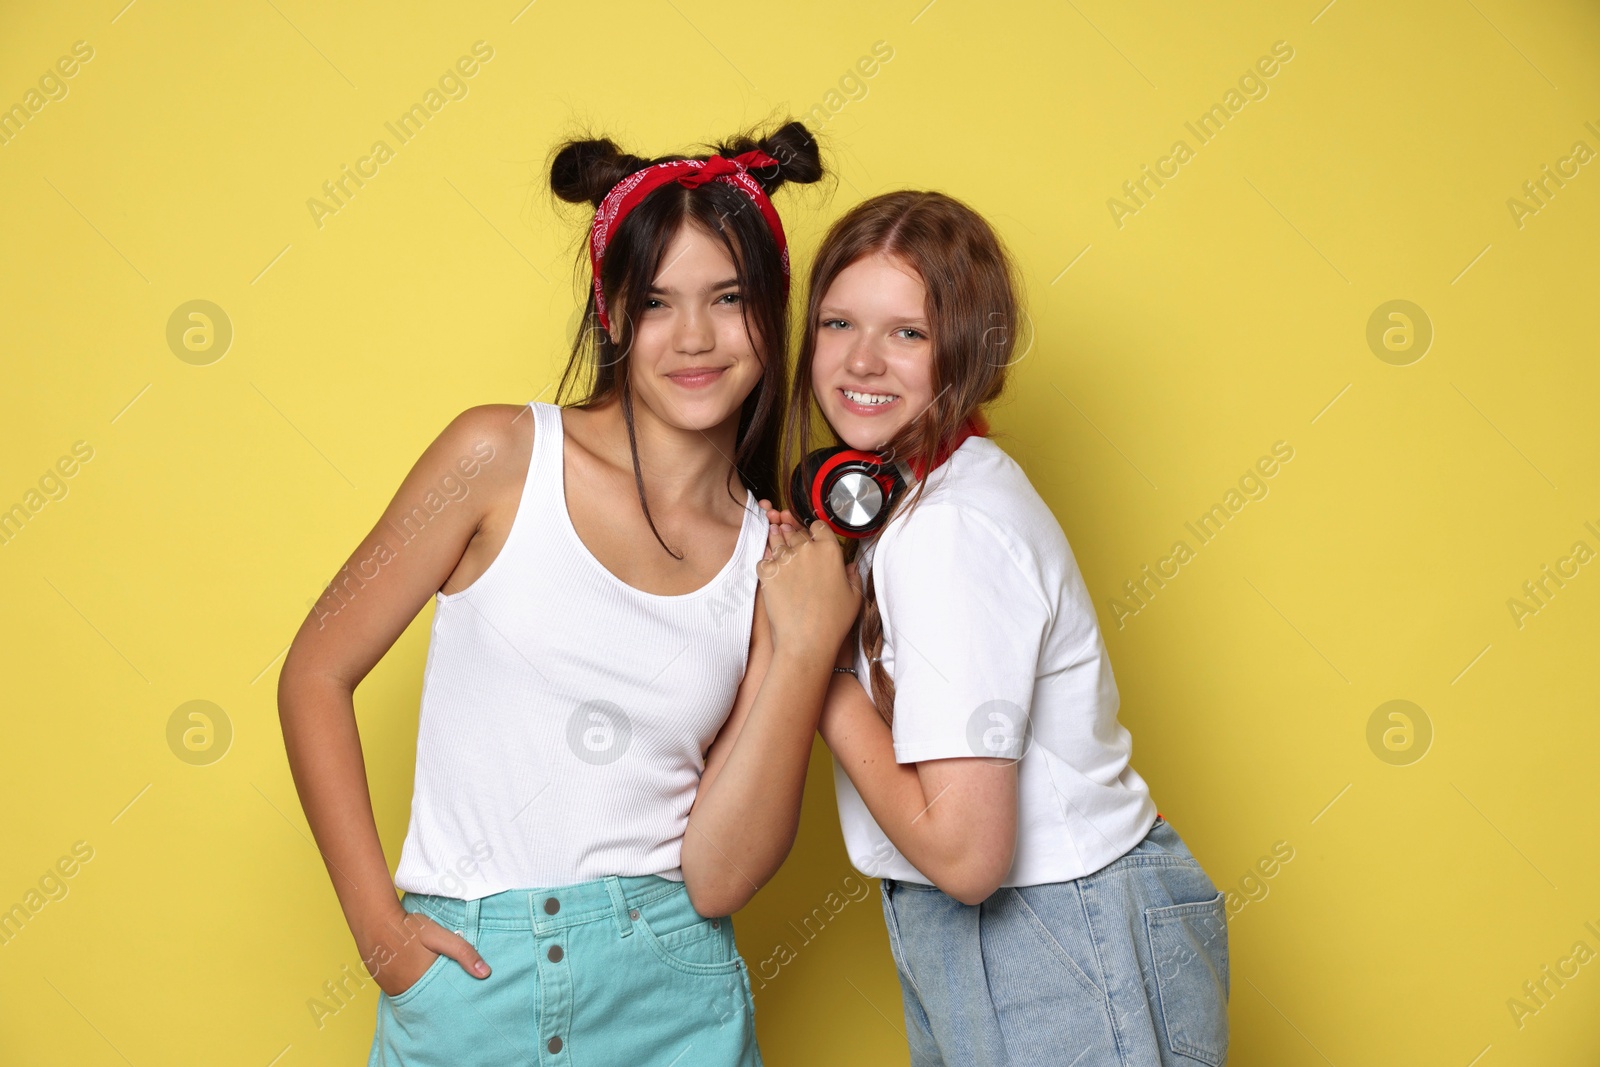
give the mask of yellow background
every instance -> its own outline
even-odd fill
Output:
[[[10,508],[80,439],[94,455],[0,552],[5,626],[2,909],[17,903],[77,840],[95,854],[0,952],[0,1063],[341,1065],[364,1061],[377,994],[371,982],[319,1030],[306,1003],[357,956],[299,810],[273,701],[281,655],[316,593],[368,528],[424,445],[464,407],[550,396],[583,280],[573,270],[583,220],[552,208],[542,169],[552,143],[587,126],[649,155],[817,106],[838,184],[780,195],[802,273],[827,222],[862,197],[907,185],[945,189],[987,213],[1020,258],[1037,335],[993,421],[1063,523],[1101,613],[1140,773],[1219,887],[1233,890],[1280,840],[1295,854],[1231,920],[1233,1064],[1592,1065],[1600,1053],[1600,963],[1590,962],[1518,1026],[1507,1002],[1599,928],[1594,638],[1600,630],[1600,567],[1591,562],[1519,628],[1506,603],[1580,540],[1600,550],[1594,323],[1600,163],[1591,162],[1520,228],[1506,203],[1581,140],[1600,151],[1600,12],[1579,0],[1157,4],[832,3],[787,12],[702,0],[361,6],[108,0],[94,5],[8,5],[0,20],[0,105],[10,106],[81,39],[95,54],[0,152],[5,254],[0,259],[0,507]],[[875,891],[806,941],[795,926],[847,878],[824,751],[817,753],[797,852],[736,925],[752,971],[784,941],[795,955],[757,994],[759,1032],[769,1065],[905,1063],[900,1002]],[[408,809],[426,610],[356,694],[384,848],[397,861]],[[495,56],[320,229],[306,204],[479,39]],[[1109,602],[1279,440],[1294,458],[1120,630]],[[226,356],[204,367],[178,360],[165,339],[172,311],[196,298],[220,305],[235,330]],[[165,730],[176,707],[199,698],[221,706],[234,730],[225,758],[204,767],[176,759]],[[1392,366],[1367,346],[1368,317],[1394,298],[1421,306],[1435,333],[1422,359]],[[1395,698],[1420,706],[1434,735],[1423,759],[1393,766],[1367,744],[1373,710]],[[1280,40],[1295,53],[1209,145],[1184,130]],[[1106,202],[1183,137],[1195,156],[1119,228]],[[845,77],[882,40],[894,57],[858,84]]]

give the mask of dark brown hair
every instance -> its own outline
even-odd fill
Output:
[[[600,326],[585,243],[579,253],[578,276],[589,291],[581,323],[556,393],[556,403],[582,390],[573,406],[584,410],[619,398],[628,434],[640,504],[663,549],[676,556],[660,537],[648,510],[638,454],[629,373],[634,327],[669,244],[683,225],[698,225],[726,248],[735,268],[747,334],[763,363],[763,376],[742,405],[733,463],[743,484],[759,498],[777,499],[781,407],[786,385],[789,322],[779,250],[774,236],[750,198],[725,182],[711,181],[692,189],[672,181],[650,193],[623,221],[611,238],[600,269],[610,320],[621,328],[616,341]],[[648,159],[625,153],[608,138],[572,140],[557,146],[550,158],[550,188],[561,200],[598,207],[612,187],[631,174],[659,162],[735,155],[758,148],[776,160],[776,165],[748,171],[769,196],[785,183],[812,183],[824,176],[818,144],[803,124],[790,121],[768,135],[741,134],[698,155],[669,155]]]
[[[976,211],[952,197],[934,191],[900,191],[874,197],[858,205],[833,224],[821,244],[810,272],[806,317],[791,393],[783,470],[811,451],[811,372],[821,300],[836,277],[851,264],[872,253],[893,256],[912,268],[924,282],[933,353],[931,375],[934,399],[927,409],[914,417],[882,450],[895,457],[932,456],[976,410],[1000,397],[1016,345],[1021,286],[1014,265],[996,233]],[[884,637],[872,574],[868,574],[860,637],[869,658],[871,695],[882,718],[892,723],[895,685],[880,661]],[[896,500],[885,524],[915,505],[926,482],[920,480],[911,493]]]

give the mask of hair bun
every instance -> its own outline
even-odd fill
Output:
[[[763,137],[749,132],[715,148],[718,153],[730,157],[757,148],[774,159],[778,166],[750,168],[750,173],[769,195],[786,183],[809,184],[821,180],[824,175],[820,147],[816,139],[802,122],[790,121]]]
[[[648,160],[623,152],[611,139],[568,140],[557,148],[550,165],[550,187],[557,197],[570,203],[588,203],[597,208],[612,187],[630,174],[648,165]]]

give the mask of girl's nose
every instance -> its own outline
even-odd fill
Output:
[[[709,316],[699,310],[691,308],[685,310],[679,315],[675,324],[673,340],[675,347],[680,353],[693,354],[710,350],[714,345],[715,332]]]
[[[863,375],[881,372],[884,366],[884,361],[876,343],[869,339],[864,338],[859,340],[850,348],[845,361],[846,368],[854,373]]]

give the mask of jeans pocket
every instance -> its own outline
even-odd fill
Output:
[[[681,973],[698,976],[719,976],[735,974],[742,968],[742,960],[737,950],[729,917],[704,918],[693,912],[685,895],[681,906],[672,898],[639,907],[635,929],[661,963]]]
[[[1226,1061],[1229,1039],[1227,1004],[1229,994],[1228,947],[1224,894],[1219,891],[1213,899],[1145,909],[1145,922],[1155,974],[1164,1037],[1169,1051],[1214,1067],[1220,1067]]]
[[[420,977],[399,994],[390,997],[390,1005],[397,1008],[411,1004],[417,995],[429,985],[437,983],[438,975],[446,965],[454,965],[455,961],[446,955],[440,953]]]
[[[1102,1004],[1106,1001],[1106,992],[1096,985],[1028,900],[1029,895],[1038,895],[1055,890],[1060,883],[1050,885],[1002,889],[1000,893],[1009,893],[1014,899],[1028,926],[1049,954],[1080,986],[1084,992]]]

